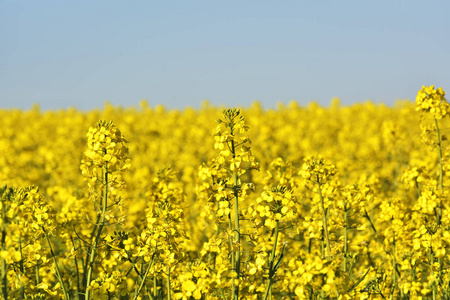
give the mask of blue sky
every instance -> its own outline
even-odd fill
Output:
[[[0,0],[0,108],[17,108],[28,109],[36,102],[44,109],[58,109],[72,106],[84,110],[103,106],[106,101],[126,107],[137,106],[141,99],[146,99],[150,105],[163,104],[169,108],[199,107],[205,98],[215,105],[248,106],[257,99],[267,108],[296,99],[302,106],[314,100],[326,106],[334,96],[340,97],[344,105],[370,100],[392,104],[398,99],[413,99],[421,86],[434,84],[450,91],[450,1],[383,0],[379,1],[299,1],[248,1],[244,0],[210,1],[113,1],[45,1]]]

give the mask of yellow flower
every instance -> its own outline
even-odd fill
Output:
[[[422,86],[422,89],[418,91],[416,99],[416,111],[420,111],[427,112],[431,113],[436,119],[441,119],[449,114],[450,110],[450,107],[445,98],[445,93],[441,87],[436,90],[433,85],[428,87]]]

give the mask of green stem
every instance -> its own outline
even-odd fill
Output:
[[[154,266],[153,271],[154,271],[153,282],[153,290],[154,296],[156,299],[157,295],[157,280],[156,273],[156,269]]]
[[[442,193],[444,189],[443,180],[443,171],[442,150],[442,141],[438,124],[438,121],[435,117],[435,122],[437,134],[438,142],[439,161],[440,167],[439,187],[441,191]],[[437,207],[437,226],[441,225],[442,214],[442,210],[440,202]],[[442,271],[443,267],[443,262],[442,258],[438,258],[439,267],[439,271]]]
[[[167,266],[167,299],[170,300],[171,298],[170,279],[170,267],[168,263]]]
[[[438,141],[439,165],[440,163],[439,187],[442,192],[443,190],[443,171],[442,152],[442,144],[440,132],[438,124],[438,121],[435,117],[435,123]],[[437,214],[437,223],[438,227],[441,224],[442,212],[440,204],[438,205]]]
[[[269,274],[264,298],[262,299],[267,300],[268,295],[271,289],[272,283],[272,279],[275,274],[274,264],[275,256],[276,249],[278,240],[279,225],[279,221],[277,219],[276,224],[275,231],[275,235],[273,247],[269,262]]]
[[[439,162],[440,164],[440,173],[439,186],[442,191],[443,188],[443,172],[442,153],[442,144],[439,126],[438,125],[438,121],[435,117],[435,123],[437,135],[438,141]]]
[[[75,255],[74,260],[75,268],[76,272],[77,288],[77,292],[79,293],[80,289],[80,276],[79,271],[78,260],[76,256]],[[75,243],[72,235],[71,234],[71,239],[74,250],[76,250]],[[78,294],[78,298],[80,298],[79,295],[79,294]]]
[[[21,238],[19,238],[19,244],[20,260],[19,264],[20,274],[19,281],[20,279],[20,293],[21,299],[25,299],[25,288],[23,284],[24,266],[23,260],[23,256],[22,247]]]
[[[35,268],[35,284],[36,286],[39,285],[40,281],[39,268],[38,263],[37,261]]]
[[[233,250],[233,238],[231,234],[230,233],[229,239],[231,255],[231,265],[233,270],[235,270],[235,253]],[[235,277],[233,277],[232,280],[232,300],[236,299],[235,298],[235,294],[236,286]],[[232,225],[231,214],[228,214],[229,225],[229,229],[231,233],[233,229]]]
[[[325,248],[324,235],[324,231],[322,228],[322,238],[320,242],[321,242],[321,258],[324,259],[325,257]]]
[[[145,281],[148,275],[150,269],[153,264],[154,260],[154,256],[153,256],[151,261],[147,267],[143,277],[138,273],[139,278],[141,279],[141,283],[139,287],[133,300],[136,300],[138,297],[143,287],[147,288],[145,285]],[[150,292],[147,290],[148,295],[150,298],[152,300],[154,299]],[[135,270],[137,270],[134,263],[132,263]],[[155,289],[156,291],[156,286]]]
[[[132,264],[133,268],[138,276],[138,277],[141,281],[142,282],[144,280],[141,274],[141,272],[144,272],[143,268],[140,273],[135,263],[128,257],[128,259],[127,260]],[[154,300],[154,299],[151,293],[148,289],[146,285],[144,285],[145,290],[146,290],[148,295],[150,298],[150,300]],[[135,290],[136,295],[138,295],[138,287],[136,287]],[[153,262],[153,258],[152,256],[152,260],[148,268],[150,268],[150,267]]]
[[[238,183],[238,177],[237,173],[233,173],[233,182],[234,204],[234,210],[235,214],[234,219],[235,242],[237,246],[237,250],[232,252],[235,252],[235,261],[233,267],[236,273],[235,278],[237,280],[239,280],[240,272],[240,235],[239,212],[239,201],[238,192],[239,188]],[[239,298],[239,286],[235,285],[233,291],[233,299],[238,300]],[[236,155],[236,151],[234,142],[232,139],[231,144],[231,151],[234,159]]]
[[[89,264],[89,259],[91,251],[91,245],[89,244],[85,252],[86,254],[84,261],[82,257],[83,270],[82,285],[83,287],[87,287],[87,276]],[[100,212],[99,214],[98,212],[96,221],[93,228],[91,232],[89,241],[91,241],[94,239],[96,231],[97,231],[98,225],[100,221],[101,216]],[[80,293],[81,295],[81,300],[85,300],[85,293]]]
[[[430,236],[430,251],[429,256],[430,262],[431,274],[433,277],[434,273],[433,269],[434,260],[434,256],[431,244],[432,243],[431,238],[431,234]],[[434,283],[433,282],[432,290],[433,300],[436,300],[437,298],[436,284]]]
[[[432,236],[430,233],[430,252],[429,256],[430,260],[430,268],[431,276],[434,277],[433,265],[434,263],[434,256],[432,242]],[[436,300],[437,298],[436,283],[433,283],[432,289],[433,293],[433,300]]]
[[[371,218],[368,214],[366,209],[364,206],[364,210],[365,214],[364,216],[369,222],[373,231],[376,235],[378,234],[376,229],[373,223]]]
[[[48,245],[50,249],[51,255],[53,259],[55,265],[56,273],[58,279],[62,288],[64,295],[65,299],[69,299],[66,288],[63,281],[57,261],[57,260],[50,242],[49,236],[48,235],[43,226],[42,229],[45,235]]]
[[[323,224],[325,237],[326,243],[327,253],[329,257],[331,255],[331,251],[329,237],[328,229],[327,224],[327,220],[326,211],[324,205],[324,200],[321,189],[320,184],[318,179],[319,197],[320,195],[321,206],[323,214]]]
[[[237,185],[238,183],[237,174],[234,174],[234,178],[235,194],[234,196],[235,200],[234,206],[235,214],[235,241],[237,245],[236,256],[235,266],[236,274],[236,279],[239,279],[240,273],[240,236],[239,215],[239,210],[238,203],[239,201],[237,191],[238,187]],[[238,299],[239,295],[239,288],[238,286],[235,294],[236,300]]]
[[[219,286],[220,291],[221,293],[221,297],[222,295],[223,300],[226,300],[226,297],[225,297],[223,289]]]
[[[395,230],[393,233],[393,244],[392,263],[393,267],[392,280],[393,284],[392,285],[392,291],[390,296],[392,300],[393,298],[397,282],[396,269],[396,256],[395,258],[396,250],[396,243]]]
[[[105,218],[107,209],[108,191],[109,186],[108,175],[108,165],[106,162],[104,169],[104,190],[102,202],[102,211],[99,225],[94,243],[93,243],[90,255],[89,266],[87,277],[86,288],[86,300],[89,300],[90,294],[89,286],[90,286],[93,270],[96,253],[97,248],[105,222]]]
[[[419,184],[416,178],[415,181],[415,185],[417,192],[416,200],[420,198],[421,194]]]
[[[344,201],[344,218],[345,222],[344,229],[344,258],[343,269],[344,273],[347,273],[347,266],[348,248],[348,211],[346,203]]]

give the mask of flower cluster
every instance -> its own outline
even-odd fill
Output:
[[[109,295],[125,296],[129,293],[127,285],[126,277],[118,271],[114,271],[110,274],[101,274],[104,275],[95,279],[91,284],[90,289],[94,298],[94,299],[107,300],[111,298]]]
[[[39,191],[38,187],[32,186],[16,189],[5,187],[0,188],[1,208],[2,213],[1,224],[2,231],[1,260],[4,267],[2,275],[10,277],[11,285],[17,287],[11,296],[18,297],[22,293],[28,292],[37,294],[38,290],[49,286],[46,282],[52,279],[48,278],[41,282],[38,281],[33,284],[24,285],[32,278],[33,274],[27,271],[41,265],[47,265],[49,268],[42,268],[42,273],[52,270],[50,259],[53,254],[49,241],[50,236],[55,234],[57,225],[55,211],[50,205],[48,201]],[[61,285],[58,283],[51,288],[46,290],[51,294],[57,295]],[[9,274],[4,273],[9,266]]]
[[[214,134],[215,141],[214,148],[220,150],[219,155],[216,160],[214,167],[218,169],[224,167],[229,170],[230,174],[237,174],[239,177],[252,169],[259,169],[259,165],[252,154],[249,145],[251,143],[249,137],[244,134],[248,131],[248,126],[246,125],[243,117],[238,109],[228,109],[223,112],[223,120],[219,119]]]
[[[12,211],[24,221],[19,222],[27,226],[22,228],[22,232],[26,234],[31,230],[36,238],[40,238],[46,234],[52,235],[56,228],[55,213],[48,201],[43,195],[39,193],[39,188],[35,186],[31,186],[26,188],[18,189],[15,194],[16,202],[11,207]]]
[[[401,179],[405,184],[406,185],[411,188],[416,187],[420,184],[432,181],[433,179],[430,175],[428,170],[427,170],[425,166],[413,166],[415,167],[410,167],[405,170],[403,174]],[[437,181],[435,179],[435,184],[433,185],[436,185]]]
[[[348,185],[343,187],[339,192],[339,196],[336,202],[336,208],[342,211],[347,211],[352,209],[360,215],[364,215],[366,206],[369,201],[374,200],[373,192],[369,185],[359,186],[357,183],[352,185]]]
[[[311,184],[315,186],[320,188],[330,181],[336,173],[336,169],[335,165],[331,163],[322,157],[307,157],[304,159],[304,163],[301,170],[299,174]]]
[[[419,90],[416,98],[416,111],[428,112],[432,114],[436,119],[441,119],[449,114],[450,110],[450,106],[447,102],[445,98],[445,93],[442,88],[435,89],[433,85],[427,87],[423,86],[421,90]]]
[[[260,197],[256,201],[258,204],[256,210],[261,218],[266,218],[264,225],[270,228],[275,228],[275,223],[285,217],[291,220],[293,220],[296,215],[297,211],[295,203],[295,198],[292,194],[292,191],[287,190],[287,188],[283,186],[279,186],[269,191],[264,191]]]
[[[87,149],[84,153],[81,165],[82,174],[92,181],[94,182],[99,181],[103,182],[105,174],[105,166],[107,169],[106,173],[113,174],[109,181],[117,186],[123,185],[121,178],[117,171],[125,171],[129,169],[130,165],[130,161],[128,158],[128,151],[127,142],[120,131],[112,122],[108,122],[101,120],[95,126],[90,128],[87,134]]]
[[[154,253],[156,248],[157,257],[157,261],[161,261],[165,265],[172,267],[177,263],[182,260],[185,254],[183,248],[187,238],[184,227],[183,212],[184,201],[185,201],[182,187],[177,178],[177,173],[169,168],[161,170],[154,178],[148,194],[149,206],[146,210],[146,226],[140,235],[139,244],[143,245],[138,252]]]

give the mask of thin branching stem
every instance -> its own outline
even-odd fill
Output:
[[[438,125],[438,121],[435,117],[435,123],[438,142],[439,163],[440,166],[439,171],[439,187],[441,192],[443,192],[444,188],[443,181],[443,171],[442,150],[442,140],[439,127]],[[442,214],[442,210],[441,205],[442,204],[438,203],[437,208],[437,226],[441,225]],[[443,266],[443,261],[441,257],[438,258],[439,267],[439,271],[442,272]]]
[[[167,264],[167,299],[170,300],[171,298],[171,290],[170,285],[171,287],[170,278],[170,266],[171,265]]]
[[[43,227],[42,227],[48,246],[49,246],[51,255],[55,265],[57,279],[58,279],[63,291],[65,299],[69,300],[70,299],[67,292],[63,279],[61,275],[59,266],[50,241],[48,234]]]
[[[393,241],[392,260],[393,269],[392,274],[392,288],[390,298],[393,299],[397,283],[396,264],[396,255],[395,257],[396,251],[396,241],[395,230],[393,233]]]
[[[322,192],[322,191],[319,180],[318,181],[318,187],[321,205],[322,210],[323,214],[323,226],[325,238],[327,253],[328,256],[331,255],[331,250],[329,238],[329,234],[327,224],[327,217],[326,215],[327,213],[325,209],[324,202],[324,198]]]
[[[236,274],[233,280],[233,300],[239,300],[239,286],[235,284],[235,279],[239,281],[240,271],[240,238],[239,209],[239,205],[238,188],[239,190],[238,174],[234,172],[233,177],[233,183],[234,205],[234,213],[235,211],[234,220],[234,227],[235,237],[234,239],[236,250],[233,250],[234,256],[235,256],[235,260],[233,264],[233,268]],[[233,139],[231,142],[231,151],[234,159],[236,156],[236,150],[235,145]],[[232,127],[231,130],[232,133]]]
[[[439,167],[440,165],[439,172],[439,187],[442,192],[444,187],[443,184],[443,171],[442,152],[442,141],[438,124],[438,121],[435,117],[435,123],[437,135],[438,143],[437,142],[438,147],[439,159]],[[438,227],[441,224],[442,212],[440,204],[439,204],[437,208],[437,223]]]
[[[105,219],[107,207],[109,183],[108,174],[109,176],[108,169],[108,164],[106,163],[104,167],[104,189],[102,201],[102,209],[100,221],[94,242],[92,246],[89,263],[89,267],[87,276],[86,289],[86,300],[89,300],[90,294],[89,287],[91,282],[93,270],[96,254],[98,244],[101,236],[102,230],[105,224]]]
[[[23,283],[24,269],[24,263],[22,247],[22,240],[23,239],[19,238],[19,247],[20,259],[19,266],[20,272],[19,276],[20,284],[20,295],[21,299],[25,299],[25,288]]]
[[[433,268],[434,260],[434,256],[433,249],[431,245],[431,234],[430,236],[430,247],[429,256],[431,272],[431,275],[434,276]],[[432,294],[433,300],[435,300],[437,299],[437,295],[436,286],[437,285],[433,284],[432,289]]]
[[[274,267],[275,254],[278,240],[279,226],[279,220],[276,221],[275,234],[273,248],[271,254],[269,262],[269,274],[267,282],[265,294],[263,299],[266,300],[269,294],[269,291],[271,291],[271,287],[273,282],[272,279],[275,274],[275,265]]]
[[[347,273],[347,269],[348,251],[348,210],[347,205],[344,201],[344,223],[345,221],[344,228],[344,256],[343,269],[344,273]]]
[[[76,273],[77,289],[77,291],[80,291],[80,276],[79,271],[78,260],[75,254],[74,261],[75,269]],[[70,235],[74,251],[76,251],[75,243],[72,235]]]
[[[39,266],[37,263],[35,266],[35,284],[36,286],[40,284]]]
[[[233,270],[235,270],[235,253],[233,250],[233,236],[230,234],[229,237],[230,248],[231,254],[231,265]],[[232,299],[234,299],[235,291],[235,286],[236,282],[235,281],[235,277],[233,277],[232,280]],[[229,226],[230,233],[232,232],[233,228],[232,225],[231,214],[232,213],[228,214]]]
[[[145,285],[145,282],[148,275],[150,269],[153,264],[155,255],[154,256],[153,254],[152,259],[147,267],[145,272],[143,276],[142,276],[138,273],[139,278],[141,279],[141,283],[139,287],[133,300],[136,300],[138,297],[143,287],[147,288]],[[152,295],[147,291],[150,299],[152,300],[154,299]],[[135,267],[135,265],[133,262],[133,267]]]

